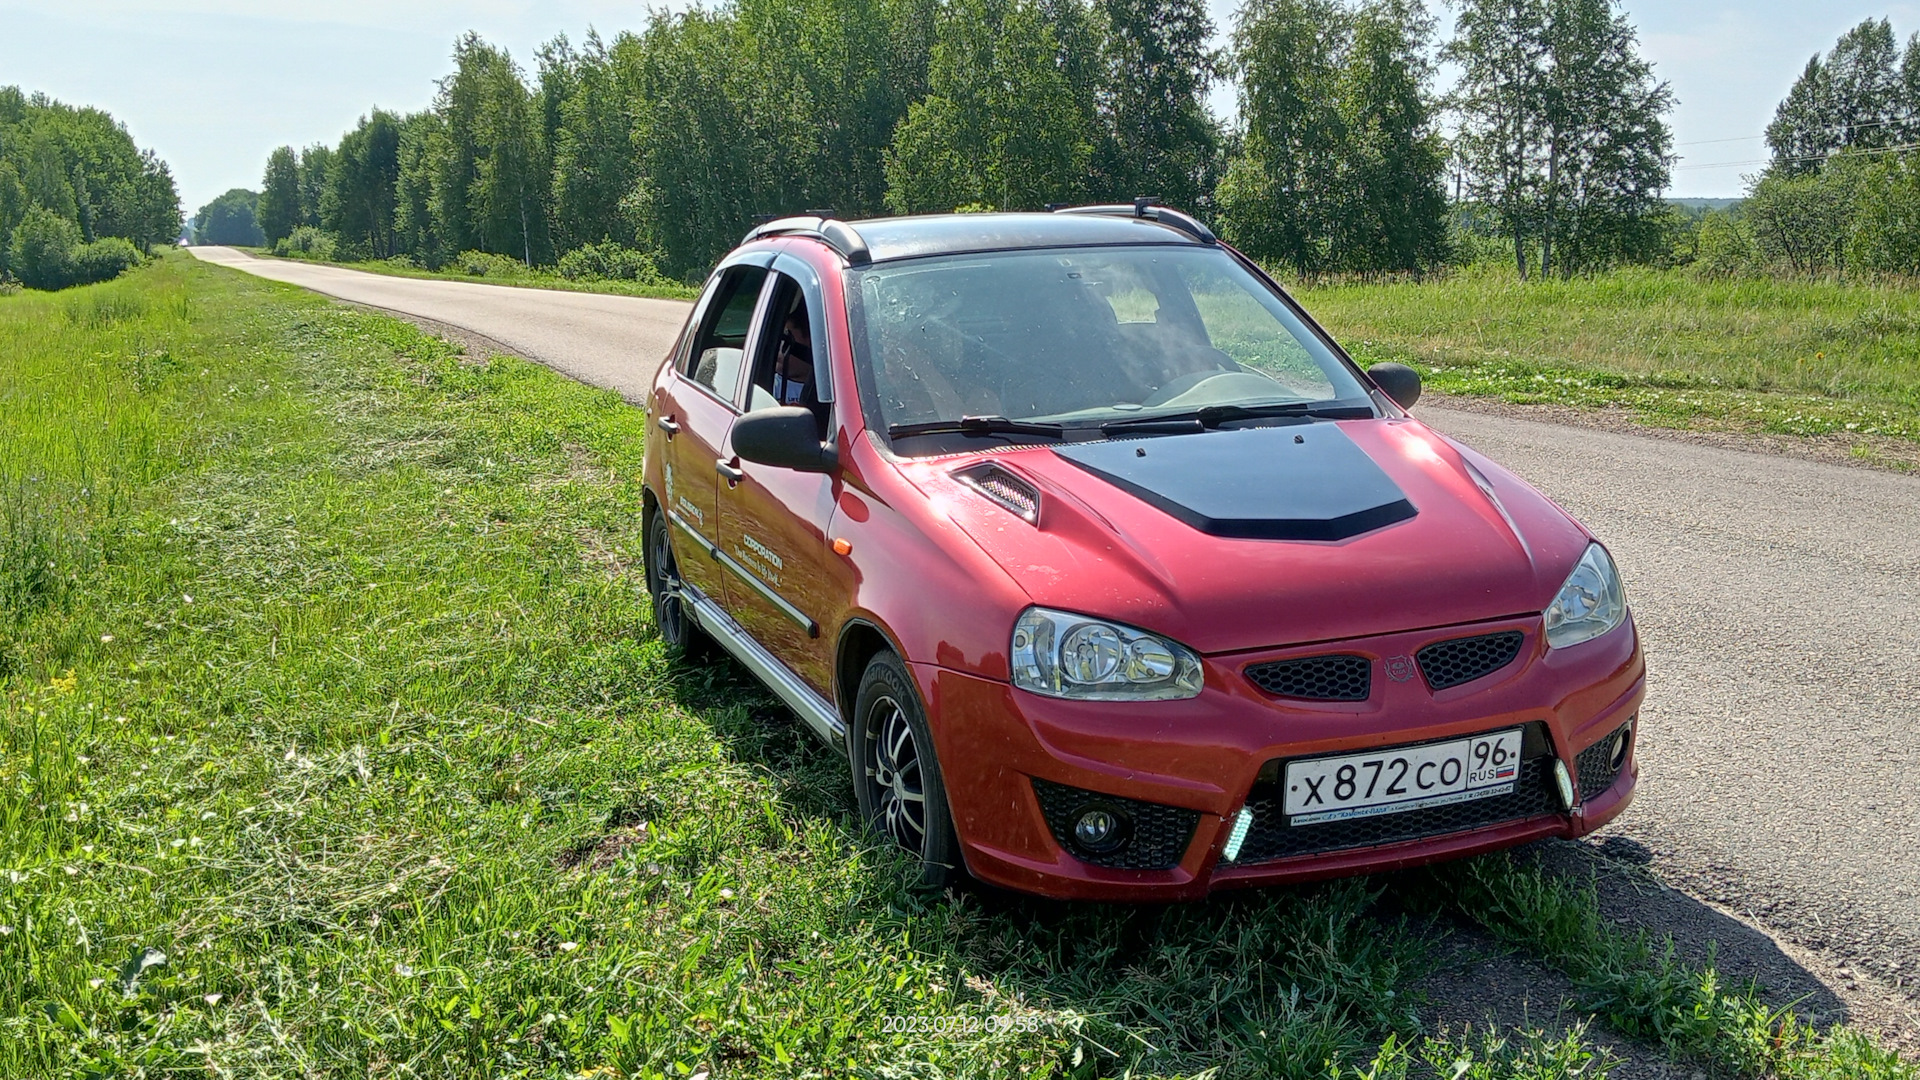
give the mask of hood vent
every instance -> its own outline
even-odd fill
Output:
[[[985,463],[957,471],[953,475],[957,480],[1030,523],[1037,523],[1040,497],[1036,488],[1029,482],[997,463]]]

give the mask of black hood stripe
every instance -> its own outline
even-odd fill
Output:
[[[1221,537],[1254,539],[1337,541],[1413,518],[1418,512],[1391,478],[1339,428],[1327,422],[1054,447],[1054,452],[1067,461],[1202,532]]]

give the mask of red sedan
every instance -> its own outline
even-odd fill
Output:
[[[938,885],[962,869],[985,882],[1062,898],[1171,899],[1237,886],[1379,871],[1594,830],[1626,807],[1637,776],[1633,730],[1644,691],[1644,659],[1612,558],[1579,523],[1516,476],[1408,415],[1421,387],[1412,369],[1387,363],[1363,372],[1278,285],[1191,217],[1144,203],[1037,214],[948,215],[848,222],[805,216],[760,226],[716,268],[650,394],[645,513],[647,579],[661,636],[678,651],[717,641],[848,760],[863,818],[919,858],[925,882]]]

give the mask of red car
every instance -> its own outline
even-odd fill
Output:
[[[848,759],[863,818],[916,856],[930,885],[963,870],[986,882],[1061,898],[1188,899],[1218,888],[1373,872],[1591,831],[1623,811],[1635,784],[1634,728],[1645,685],[1643,656],[1612,559],[1584,527],[1512,473],[1411,418],[1419,376],[1399,364],[1360,370],[1279,286],[1191,217],[1144,202],[1037,214],[965,214],[856,221],[795,217],[758,227],[716,268],[647,400],[646,571],[660,634],[677,650],[717,641]]]

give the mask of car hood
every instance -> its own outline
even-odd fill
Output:
[[[1541,611],[1549,604],[1589,542],[1588,534],[1559,508],[1511,473],[1409,419],[1305,423],[1199,434],[1015,449],[957,458],[903,462],[902,467],[948,521],[966,533],[1040,605],[1116,619],[1173,637],[1205,653],[1270,648],[1497,619]],[[1038,495],[1038,511],[1023,518],[1023,495]]]

